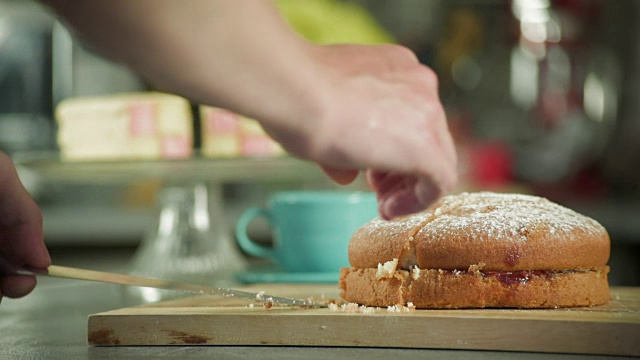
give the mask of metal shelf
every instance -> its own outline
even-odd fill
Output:
[[[272,158],[243,158],[213,159],[196,156],[188,159],[174,160],[147,160],[99,161],[65,161],[56,153],[27,153],[14,155],[13,159],[16,165],[31,170],[39,176],[48,180],[81,183],[123,183],[140,180],[155,180],[170,183],[190,184],[195,182],[218,183],[232,182],[239,183],[248,183],[258,181],[293,181],[316,180],[325,178],[320,168],[314,164],[287,156]]]

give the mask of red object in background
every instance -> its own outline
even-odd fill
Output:
[[[512,172],[513,157],[509,148],[506,144],[499,142],[479,142],[470,144],[468,151],[468,174],[472,182],[478,186],[485,188],[493,188],[506,185],[513,181]]]
[[[601,14],[602,6],[603,1],[599,0],[553,0],[551,5],[555,8],[560,9],[569,12],[574,15],[581,19],[588,21],[592,20],[597,17]]]
[[[513,183],[513,166],[514,158],[509,145],[498,140],[482,140],[474,137],[470,124],[472,117],[470,113],[461,109],[452,109],[447,109],[448,126],[455,142],[459,157],[459,169],[461,180],[468,183],[472,188],[491,189],[496,189]]]
[[[574,176],[561,182],[528,184],[535,195],[545,197],[552,201],[560,203],[565,203],[577,200],[593,200],[606,198],[609,194],[609,188],[601,172],[597,167],[594,166],[589,168],[585,169]]]

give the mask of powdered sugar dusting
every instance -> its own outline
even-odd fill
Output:
[[[416,229],[420,226],[425,223],[433,216],[431,211],[427,211],[391,220],[384,220],[379,217],[377,217],[371,221],[363,225],[359,231],[364,233],[365,237],[370,237],[374,234],[387,238],[401,234],[411,229]]]
[[[606,230],[594,220],[540,197],[517,194],[503,194],[487,192],[467,193],[443,197],[435,206],[434,219],[420,231],[428,237],[435,240],[445,240],[452,234],[467,233],[470,238],[476,241],[482,241],[488,239],[492,241],[525,242],[529,231],[539,226],[548,227],[548,232],[556,237],[561,236],[573,241],[577,230],[581,233],[595,236],[600,235]]]

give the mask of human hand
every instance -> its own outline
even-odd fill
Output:
[[[431,70],[420,64],[411,50],[395,45],[342,45],[322,46],[309,43],[293,32],[269,1],[197,1],[183,2],[150,0],[73,2],[58,0],[46,0],[50,5],[89,42],[102,52],[129,66],[159,89],[180,94],[195,102],[224,108],[259,120],[267,132],[292,154],[319,163],[332,179],[340,183],[350,183],[360,170],[367,170],[369,182],[378,194],[380,213],[386,219],[422,209],[453,187],[456,180],[456,157],[443,110],[438,98],[436,77]]]
[[[292,134],[290,128],[278,128],[263,124],[266,130],[291,153],[319,163],[327,174],[338,183],[347,184],[355,179],[359,170],[366,169],[368,182],[377,193],[381,217],[387,219],[422,210],[454,186],[456,181],[456,155],[452,139],[447,127],[446,118],[438,97],[436,75],[428,68],[420,64],[414,54],[404,47],[393,45],[368,46],[360,45],[333,45],[329,46],[315,46],[312,51],[320,79],[325,79],[324,83],[309,85],[324,87],[325,100],[321,116],[310,123],[298,127]]]
[[[42,268],[49,267],[51,260],[43,241],[42,216],[37,205],[21,184],[13,164],[8,156],[0,152],[0,251],[5,257],[18,264]],[[3,295],[12,298],[16,298],[24,296],[31,292],[37,283],[34,276],[11,275],[0,278],[0,302]]]

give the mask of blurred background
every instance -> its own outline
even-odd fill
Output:
[[[321,43],[352,42],[372,43],[397,42],[415,50],[421,61],[434,69],[440,78],[440,93],[460,155],[461,183],[457,191],[485,190],[519,192],[540,195],[597,219],[608,229],[612,240],[611,285],[640,285],[640,21],[640,1],[553,0],[393,0],[283,0],[276,2],[289,23],[307,39]],[[56,110],[65,100],[92,97],[94,102],[73,104],[95,111],[97,102],[116,94],[145,93],[154,90],[134,73],[97,55],[36,2],[0,0],[0,148],[14,157],[25,185],[43,209],[46,242],[57,264],[68,262],[94,268],[106,267],[97,257],[126,269],[143,239],[157,235],[159,215],[167,205],[160,200],[165,189],[180,187],[197,196],[207,189],[205,213],[214,218],[207,231],[215,227],[216,236],[231,239],[237,217],[246,207],[263,205],[269,194],[280,189],[336,188],[313,166],[293,161],[267,141],[251,120],[189,103],[189,146],[194,150],[172,160],[160,153],[147,153],[134,161],[125,154],[104,155],[100,158],[71,157],[69,138],[96,141]],[[268,243],[270,238],[268,226],[257,221],[251,235]],[[250,159],[274,159],[258,170]],[[362,178],[351,188],[366,189]],[[231,134],[215,132],[220,129],[239,129]],[[134,100],[119,98],[116,107]]]

